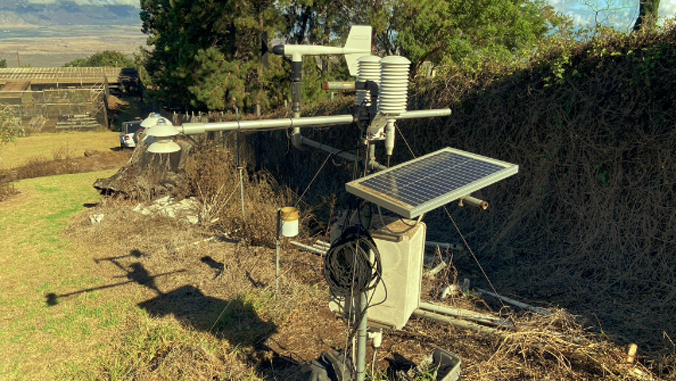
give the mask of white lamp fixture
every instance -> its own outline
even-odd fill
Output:
[[[155,125],[156,124],[158,119],[162,116],[158,113],[150,113],[148,117],[142,121],[141,126],[145,128],[151,127]]]
[[[149,121],[148,124],[151,125],[146,134],[153,139],[153,141],[148,148],[148,152],[155,153],[172,153],[180,150],[180,146],[173,141],[173,138],[178,135],[178,131],[168,119],[159,116],[154,122],[152,126],[153,121]],[[149,116],[142,124],[151,119]]]

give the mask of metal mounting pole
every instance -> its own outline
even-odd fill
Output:
[[[246,217],[245,210],[244,188],[243,179],[243,167],[239,167],[240,186],[241,200],[242,217]]]
[[[367,292],[360,293],[359,308],[361,312],[361,318],[359,323],[358,332],[357,352],[356,381],[364,381],[365,377],[366,359],[366,346],[368,334],[367,329],[368,326],[367,321],[368,316],[367,309]]]
[[[280,241],[281,219],[281,208],[278,208],[277,213],[277,224],[276,247],[276,271],[275,282],[276,290],[275,295],[277,296],[279,293],[279,281],[280,265],[279,267],[281,245]]]
[[[239,130],[237,132],[237,164],[239,172],[240,184],[241,207],[242,211],[242,217],[244,218],[246,217],[245,210],[244,187],[243,180],[243,168],[240,161],[240,136],[241,134]],[[239,119],[239,113],[237,117]]]

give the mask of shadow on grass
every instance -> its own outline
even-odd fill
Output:
[[[226,340],[232,347],[245,349],[247,361],[250,365],[259,369],[263,374],[264,379],[276,379],[280,372],[286,376],[296,377],[299,367],[294,362],[284,359],[274,352],[271,358],[262,361],[257,356],[256,351],[269,351],[265,341],[278,330],[276,325],[261,318],[256,311],[255,303],[245,297],[241,296],[228,301],[206,295],[199,289],[191,285],[185,285],[165,293],[156,285],[156,278],[185,271],[181,270],[159,274],[151,274],[140,261],[148,255],[138,250],[131,250],[128,255],[95,259],[96,264],[106,260],[127,273],[117,277],[126,279],[124,281],[62,294],[51,293],[46,295],[46,305],[55,306],[63,299],[80,294],[135,283],[154,291],[158,296],[137,304],[153,318],[172,316],[182,324],[198,331],[205,332],[218,339]],[[204,264],[212,269],[217,278],[225,269],[225,265],[206,255],[200,259]],[[131,264],[125,264],[124,260],[132,260]]]
[[[172,315],[181,322],[198,330],[210,333],[217,337],[225,339],[233,346],[252,347],[256,349],[264,349],[263,342],[278,330],[276,325],[261,319],[256,312],[254,306],[240,297],[228,301],[204,295],[200,290],[193,286],[185,285],[165,294],[161,294],[157,297],[141,303],[138,306],[144,309],[153,317],[161,317]]]
[[[47,306],[54,306],[58,304],[60,299],[67,298],[72,296],[104,289],[112,288],[132,283],[136,283],[149,288],[162,295],[155,283],[155,279],[158,277],[184,272],[186,270],[180,270],[159,274],[151,275],[141,262],[135,262],[128,266],[125,266],[118,260],[126,258],[135,258],[139,259],[148,255],[136,250],[131,250],[130,254],[121,256],[96,259],[93,260],[98,264],[102,261],[108,261],[127,273],[124,275],[115,278],[125,278],[129,280],[120,282],[81,290],[63,294],[49,293],[45,296]]]

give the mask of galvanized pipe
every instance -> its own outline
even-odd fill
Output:
[[[460,245],[461,244],[444,243],[433,241],[426,241],[424,246],[433,247],[437,247],[447,249],[458,250],[463,251],[461,250],[465,250],[464,246]]]
[[[456,328],[474,331],[487,334],[496,334],[499,336],[504,336],[504,333],[498,331],[494,328],[488,327],[475,323],[465,321],[457,319],[447,316],[438,314],[420,309],[417,309],[413,311],[412,315],[449,324]]]
[[[487,210],[489,206],[488,202],[481,200],[471,196],[467,196],[465,197],[460,199],[459,203],[461,207],[465,204],[475,207],[481,210]]]
[[[356,83],[354,82],[326,82],[322,83],[322,90],[343,91],[357,90],[356,89]]]
[[[471,311],[464,310],[445,306],[441,306],[421,301],[419,305],[420,309],[426,310],[438,313],[454,316],[465,318],[494,325],[507,325],[512,326],[512,323],[506,320],[488,315],[483,314]]]
[[[438,117],[443,116],[447,116],[451,115],[451,108],[445,108],[443,109],[420,110],[414,111],[407,111],[401,114],[393,117],[396,119],[400,120],[421,118]]]
[[[366,359],[366,346],[368,333],[367,332],[368,323],[367,322],[368,313],[367,306],[367,296],[365,292],[360,294],[360,300],[359,307],[361,311],[361,315],[358,329],[358,333],[356,371],[356,381],[364,381],[365,377]]]
[[[296,241],[290,241],[291,245],[295,246],[313,253],[321,255],[325,255],[327,250],[324,250],[314,247],[303,244]]]
[[[292,118],[269,119],[212,123],[185,123],[181,126],[177,127],[179,133],[188,135],[205,133],[205,132],[228,131],[269,131],[292,128],[319,126],[324,126],[350,124],[354,122],[354,117],[351,115],[339,115],[335,116],[322,116],[314,117]]]
[[[352,161],[358,161],[363,162],[363,160],[352,154],[346,152],[323,144],[312,140],[307,138],[300,135],[300,142],[305,145],[325,151],[346,159]],[[369,164],[370,169],[382,170],[387,169],[387,167],[378,163],[374,161]]]
[[[299,127],[312,127],[350,124],[356,121],[353,115],[338,115],[334,116],[298,117],[291,118],[269,119],[225,122],[211,123],[185,123],[181,126],[177,126],[178,132],[188,135],[199,134],[207,132],[226,131],[268,131],[292,128],[300,133]],[[423,118],[439,116],[447,116],[451,113],[450,109],[438,109],[436,110],[429,110],[409,111],[393,117],[396,119],[406,119]]]

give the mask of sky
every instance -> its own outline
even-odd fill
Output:
[[[131,5],[140,8],[140,0],[68,0],[66,1],[74,2],[78,4],[87,5]],[[29,3],[36,4],[51,4],[65,2],[64,0],[28,0]]]
[[[613,26],[621,31],[630,29],[636,19],[638,12],[638,4],[640,0],[546,0],[551,4],[560,12],[571,16],[577,25],[594,25],[595,19],[604,25],[609,26]],[[74,1],[79,4],[98,5],[131,5],[139,8],[139,0],[68,0]],[[676,13],[676,0],[661,0],[659,13],[661,18],[668,17],[673,17]],[[27,0],[32,3],[52,3],[64,1],[65,0]]]
[[[546,0],[561,13],[569,15],[577,25],[595,25],[595,20],[605,26],[612,26],[621,31],[630,29],[638,16],[639,0]],[[676,0],[661,0],[660,4],[659,15],[662,20],[667,17],[673,17],[676,13]]]

